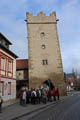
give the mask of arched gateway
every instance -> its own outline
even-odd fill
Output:
[[[51,90],[55,87],[51,81],[52,80],[47,80],[43,82],[43,87],[47,88],[47,87]]]

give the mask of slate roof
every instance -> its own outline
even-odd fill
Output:
[[[12,44],[0,31],[0,35],[3,39],[4,37],[4,41],[5,39],[11,46]]]
[[[4,47],[4,46],[0,44],[0,48],[9,54],[16,58],[18,58],[18,56],[8,49]]]

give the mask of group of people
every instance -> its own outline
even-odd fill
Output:
[[[23,89],[25,90],[21,90],[19,95],[20,101],[20,105],[23,105],[31,103],[34,104],[39,103],[40,104],[41,95],[41,91],[38,89],[30,89],[32,90],[28,89]]]
[[[56,99],[59,100],[59,89],[58,88],[56,89],[54,88],[51,90],[43,88],[41,89],[31,89],[31,90],[27,88],[28,89],[21,90],[18,97],[19,97],[20,101],[20,105],[23,105],[31,103],[34,104],[40,104],[40,102],[42,102],[46,103],[48,101],[54,101],[52,100],[56,101]]]
[[[20,92],[18,98],[19,96],[20,101],[20,105],[24,105],[23,106],[30,103],[35,104],[40,104],[40,102],[46,103],[48,101],[54,101],[52,100],[56,101],[56,99],[59,100],[60,99],[59,96],[59,89],[58,88],[56,89],[54,88],[51,90],[43,88],[41,89],[30,89],[32,90],[28,89],[22,89]],[[2,106],[3,100],[1,96],[0,97],[0,114],[2,111]]]

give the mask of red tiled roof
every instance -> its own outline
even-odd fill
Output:
[[[28,69],[28,59],[19,59],[17,60],[16,61],[16,69]]]

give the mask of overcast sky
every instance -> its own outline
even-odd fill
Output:
[[[72,67],[73,68],[78,71],[80,71],[80,0],[0,0],[0,32],[1,32],[14,44],[11,46],[11,50],[19,56],[19,58],[25,59],[23,58],[28,58],[27,32],[26,24],[24,20],[26,19],[26,12],[30,12],[34,15],[36,15],[41,11],[42,11],[48,15],[52,12],[56,10],[57,18],[59,18],[58,27],[58,31],[60,44],[62,59],[64,71],[69,73],[70,72],[72,71]]]

